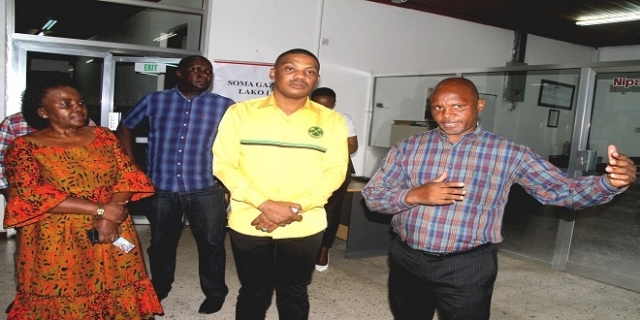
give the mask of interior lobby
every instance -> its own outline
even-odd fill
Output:
[[[614,143],[640,166],[640,45],[591,46],[530,33],[523,42],[519,31],[404,8],[375,1],[355,0],[133,0],[60,1],[34,0],[0,0],[0,48],[0,96],[6,97],[0,115],[7,116],[20,110],[20,95],[30,80],[48,72],[62,72],[79,81],[92,118],[100,125],[111,128],[146,93],[176,85],[172,75],[179,59],[189,55],[204,55],[218,66],[228,63],[269,69],[279,53],[292,48],[305,48],[318,55],[321,65],[319,86],[332,87],[338,94],[336,110],[349,114],[356,124],[360,146],[352,158],[357,177],[371,177],[393,144],[411,134],[434,128],[425,105],[431,88],[445,77],[458,76],[473,80],[487,104],[479,120],[483,127],[531,148],[572,177],[603,174],[607,144]],[[493,297],[492,319],[640,319],[640,178],[628,190],[608,204],[578,211],[542,205],[517,186],[512,187],[503,222],[498,277]],[[389,218],[369,211],[350,197],[344,207],[339,238],[332,249],[329,270],[315,273],[310,285],[311,319],[392,319],[387,297]],[[197,308],[202,299],[198,281],[197,255],[190,229],[185,225],[179,248],[175,288],[163,303],[165,315],[155,319],[232,319],[239,284],[227,235],[227,283],[231,289],[222,310],[213,316],[198,315]],[[13,256],[16,244],[11,231],[2,229],[0,243],[0,286],[0,307],[6,306],[14,296]],[[147,220],[143,213],[132,210],[144,252],[151,237]],[[68,14],[83,9],[85,14],[71,15],[72,25],[53,21],[45,8]],[[138,158],[144,157],[147,134],[144,128],[136,132]],[[126,14],[125,18],[111,25],[97,15]],[[158,72],[140,72],[143,65],[161,66]],[[55,34],[65,28],[73,31],[75,39]],[[266,319],[278,319],[273,303]],[[233,77],[216,71],[222,83]],[[37,21],[36,29],[24,26],[27,20]],[[266,92],[246,86],[240,92]]]

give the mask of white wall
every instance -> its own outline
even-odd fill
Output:
[[[0,95],[2,103],[2,107],[0,107],[0,115],[3,119],[6,114],[6,71],[7,51],[8,49],[6,45],[6,17],[3,13],[0,17],[0,63],[0,85]],[[4,230],[2,221],[4,221],[4,211],[5,205],[4,196],[2,201],[0,199],[0,231]],[[6,5],[5,0],[0,0],[0,9],[1,7],[5,13],[6,11],[5,7]]]
[[[207,52],[210,59],[273,63],[279,54],[289,49],[296,48],[304,48],[317,54],[318,42],[318,36],[321,25],[322,0],[210,0],[210,26]]]
[[[6,81],[5,83],[6,75],[6,70],[7,54],[8,48],[6,44],[6,17],[3,13],[0,17],[0,63],[0,83],[0,95],[2,103],[2,108],[0,108],[0,114],[4,119],[6,108]],[[8,11],[5,9],[6,4],[5,0],[0,0],[0,7],[4,12]],[[0,217],[2,217],[2,213],[0,213]],[[4,210],[1,211],[4,212]]]
[[[527,49],[525,55],[525,62],[530,65],[551,64],[589,62],[593,60],[594,48],[578,45],[568,43],[532,35],[527,35]]]
[[[640,46],[636,45],[637,46],[626,46],[608,47],[600,48],[597,50],[599,54],[599,61],[614,61],[631,60],[635,60],[640,59]]]

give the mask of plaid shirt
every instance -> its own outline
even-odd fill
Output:
[[[438,128],[403,140],[390,149],[382,165],[365,187],[362,193],[370,210],[393,215],[392,228],[408,245],[417,250],[439,253],[462,251],[488,242],[497,243],[502,241],[500,230],[505,207],[511,186],[518,183],[531,195],[543,204],[562,206],[578,209],[608,202],[621,191],[609,185],[604,176],[592,176],[572,179],[527,147],[485,130],[479,124],[476,130],[465,135],[455,144],[450,143],[447,135]],[[440,176],[444,171],[448,174],[446,181],[455,182],[464,182],[467,193],[463,201],[444,206],[410,205],[405,202],[405,196],[410,189],[424,184]]]
[[[189,100],[176,87],[172,89],[150,93],[144,96],[129,113],[123,117],[122,124],[127,128],[132,129],[148,121],[150,129],[148,137],[147,157],[146,162],[147,173],[156,188],[166,191],[177,192],[200,190],[214,185],[215,181],[212,171],[212,163],[213,159],[212,148],[220,120],[228,108],[235,102],[228,98],[206,91]]]
[[[16,138],[36,131],[37,129],[33,128],[28,125],[21,112],[18,112],[6,117],[0,124],[0,189],[4,189],[8,188],[8,183],[5,177],[4,168],[4,151]],[[89,125],[93,126],[97,125],[89,118]]]

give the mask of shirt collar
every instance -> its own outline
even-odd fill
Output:
[[[182,97],[187,100],[193,100],[201,96],[208,94],[209,92],[210,91],[206,90],[202,92],[190,99],[188,98],[179,90],[177,85],[173,88],[168,90],[169,93],[171,94],[176,93],[180,95]]]
[[[320,108],[325,108],[325,107],[312,101],[307,97],[304,105],[300,110],[308,109],[314,112],[319,113],[320,113]],[[259,106],[258,104],[258,108],[262,108],[271,107],[277,108],[276,102],[273,93],[265,98]]]
[[[465,133],[458,142],[468,139],[474,139],[479,136],[481,135],[481,134],[484,130],[480,123],[478,121],[476,127],[473,131],[472,131]],[[447,134],[438,127],[437,126],[436,131],[437,133],[442,140],[446,142],[449,142],[449,138]]]

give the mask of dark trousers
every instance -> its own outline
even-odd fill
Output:
[[[147,201],[147,215],[151,228],[151,243],[148,250],[153,287],[160,298],[166,297],[170,291],[174,278],[176,266],[176,252],[183,225],[181,216],[186,215],[197,245],[199,262],[199,275],[201,288],[206,297],[224,297],[229,292],[225,282],[225,271],[226,257],[224,243],[226,220],[226,212],[224,202],[224,193],[222,187],[218,184],[205,189],[188,192],[170,192],[159,190]]]
[[[432,256],[411,248],[397,237],[391,244],[390,251],[389,299],[394,318],[399,320],[432,319],[437,308],[440,320],[478,320],[489,319],[493,288],[497,275],[498,266],[497,257],[497,246],[493,244],[486,245],[476,250],[466,253],[444,257]]]
[[[351,175],[348,173],[342,185],[336,190],[333,193],[328,200],[327,204],[324,206],[327,216],[327,227],[323,235],[321,247],[331,248],[335,238],[339,225],[343,202],[349,185],[351,181]]]
[[[308,319],[309,311],[309,304],[307,288],[314,269],[316,252],[320,244],[322,233],[302,238],[282,239],[275,240],[269,237],[259,237],[249,236],[230,230],[230,238],[238,275],[241,285],[236,306],[236,319],[243,320],[265,319],[266,312],[271,302],[274,289],[276,293],[276,301],[279,319],[293,320]]]

